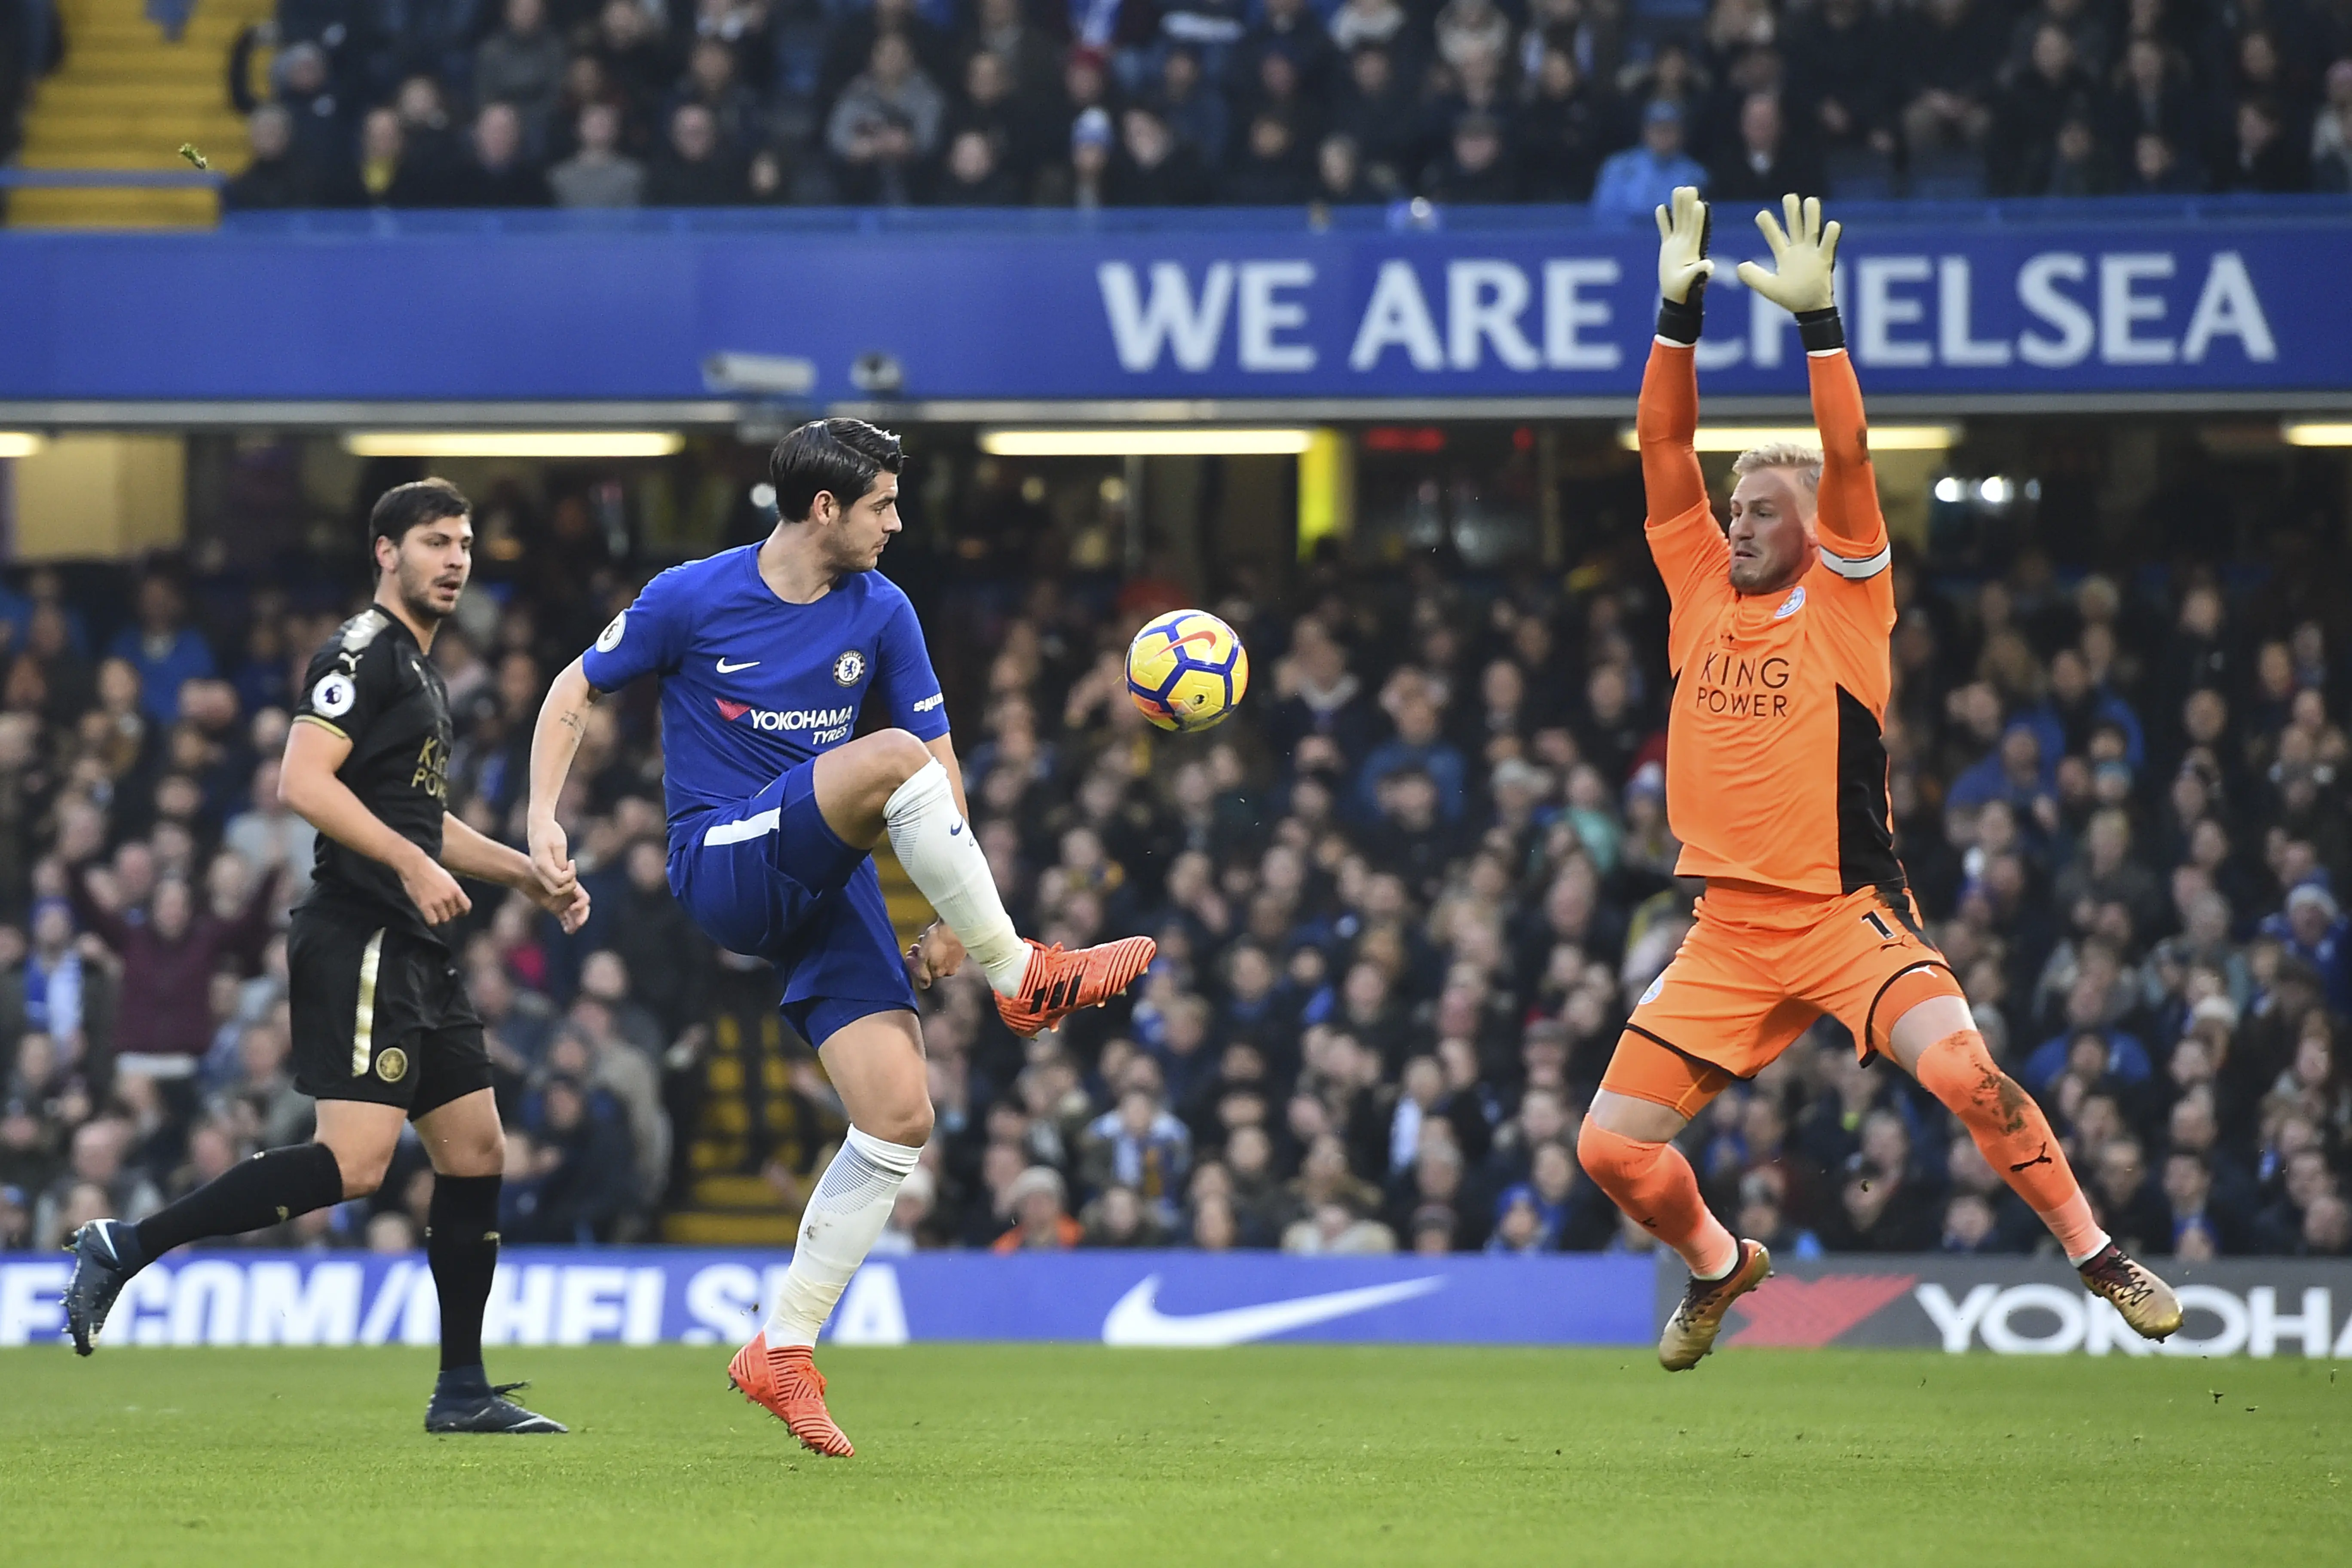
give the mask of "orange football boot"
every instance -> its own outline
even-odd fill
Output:
[[[803,1447],[824,1457],[845,1458],[854,1455],[854,1446],[835,1423],[823,1401],[827,1383],[814,1366],[812,1350],[803,1346],[769,1347],[763,1330],[738,1352],[729,1368],[729,1383],[750,1401],[779,1417]]]
[[[1149,937],[1136,936],[1076,951],[1025,939],[1033,953],[1018,998],[997,996],[997,1007],[1006,1026],[1019,1037],[1031,1037],[1082,1007],[1101,1005],[1126,990],[1147,969],[1156,954],[1156,942]]]

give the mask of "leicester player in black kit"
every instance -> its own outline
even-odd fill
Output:
[[[564,1427],[503,1397],[516,1385],[493,1387],[481,1366],[481,1326],[497,1257],[504,1147],[483,1031],[440,929],[471,908],[453,872],[519,889],[575,931],[589,911],[584,891],[543,887],[526,857],[476,832],[445,809],[452,731],[445,685],[427,658],[438,625],[453,612],[471,571],[469,503],[452,485],[429,479],[394,488],[373,509],[371,544],[378,574],[374,603],[343,625],[310,664],[285,752],[280,796],[320,830],[312,894],[294,913],[287,950],[297,1086],[318,1100],[315,1142],[258,1153],[136,1225],[105,1219],[84,1226],[72,1239],[76,1266],[64,1300],[69,1334],[85,1356],[123,1285],[145,1264],[180,1244],[260,1228],[377,1190],[406,1121],[413,1121],[436,1173],[425,1242],[441,1311],[442,1367],[425,1422],[429,1432],[564,1432]]]

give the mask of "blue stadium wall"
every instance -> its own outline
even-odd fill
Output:
[[[1320,406],[1332,417],[1404,403],[1606,414],[1629,405],[1647,348],[1654,301],[1654,234],[1568,208],[1349,213],[1318,227],[1296,212],[404,214],[258,215],[203,233],[0,232],[0,412],[32,419],[75,403],[604,402],[682,406],[714,396],[705,362],[720,352],[793,356],[814,367],[808,401],[825,405],[865,398],[852,366],[877,353],[897,362],[896,396],[919,416],[988,417],[987,404],[1157,403],[1160,418]],[[2352,400],[2352,303],[2338,262],[2352,250],[2352,206],[2342,198],[1853,206],[1838,271],[1854,353],[1877,408],[2324,407]],[[1703,371],[1719,409],[1786,404],[1803,394],[1802,356],[1783,316],[1735,285],[1727,264],[1763,248],[1746,221],[1721,213]]]
[[[1203,1349],[1255,1342],[1578,1345],[1646,1345],[1687,1280],[1678,1264],[1629,1256],[1303,1258],[1265,1253],[1108,1251],[1053,1254],[937,1253],[870,1259],[853,1280],[826,1331],[835,1343],[1058,1342]],[[1879,1346],[1995,1353],[2352,1358],[2352,1262],[2321,1259],[2226,1260],[2173,1269],[2188,1318],[2183,1331],[2160,1347],[2140,1340],[2059,1260],[1927,1255],[1780,1260],[1778,1277],[1735,1306],[1725,1344],[1737,1347]],[[230,1252],[173,1255],[134,1279],[111,1315],[107,1337],[120,1346],[436,1343],[438,1303],[423,1256]],[[490,1344],[730,1344],[749,1337],[790,1258],[782,1252],[622,1247],[588,1250],[514,1248],[502,1255],[484,1327]],[[68,1262],[53,1257],[0,1254],[0,1347],[58,1346]]]

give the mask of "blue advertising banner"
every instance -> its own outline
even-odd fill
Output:
[[[706,397],[705,360],[722,353],[805,358],[818,404],[862,396],[851,370],[861,355],[889,355],[908,401],[1623,399],[1635,391],[1655,311],[1654,233],[1565,208],[1440,214],[1432,227],[1360,220],[1314,227],[1294,214],[930,216],[886,221],[839,215],[310,216],[200,233],[0,234],[0,400],[688,400]],[[2310,394],[2352,392],[2352,298],[2327,260],[2352,247],[2352,206],[2337,202],[1850,207],[1837,275],[1865,389],[1882,396]],[[1711,395],[1798,396],[1804,389],[1803,358],[1786,316],[1737,285],[1731,264],[1764,249],[1744,215],[1719,211],[1702,374]]]
[[[826,1331],[838,1343],[886,1344],[936,1341],[1063,1341],[1136,1346],[1208,1347],[1263,1341],[1412,1343],[1634,1344],[1653,1338],[1654,1265],[1634,1257],[1300,1258],[1275,1253],[1086,1252],[1000,1257],[984,1253],[940,1253],[871,1259],[853,1279]],[[422,1256],[226,1252],[174,1255],[136,1276],[115,1306],[103,1340],[119,1344],[436,1343],[439,1314],[429,1270]],[[750,1338],[789,1260],[777,1252],[645,1247],[587,1250],[513,1248],[502,1255],[485,1320],[488,1344],[731,1343]],[[58,1342],[68,1262],[46,1256],[0,1255],[0,1346]]]

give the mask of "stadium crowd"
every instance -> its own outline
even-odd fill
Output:
[[[976,973],[941,984],[925,1001],[938,1129],[882,1247],[1170,1246],[1321,1251],[1641,1247],[1573,1158],[1576,1128],[1629,1009],[1687,930],[1691,899],[1662,809],[1663,597],[1636,545],[1568,579],[1496,584],[1423,559],[1395,570],[1318,565],[1286,599],[1231,590],[1219,605],[1255,651],[1256,685],[1230,723],[1202,738],[1161,737],[1125,698],[1119,654],[1128,630],[1181,594],[1159,579],[1024,572],[923,598],[982,844],[1024,931],[1073,943],[1148,931],[1162,956],[1131,998],[1027,1044],[1004,1032]],[[2050,1109],[2104,1222],[2131,1251],[2156,1256],[2352,1251],[2352,955],[2344,602],[2325,574],[2059,575],[2031,550],[1989,578],[1940,577],[1901,560],[1891,796],[1918,900],[2000,1060]],[[87,1217],[140,1215],[253,1150],[301,1137],[310,1111],[289,1083],[280,912],[302,889],[310,833],[274,800],[290,682],[350,601],[215,579],[185,585],[164,573],[80,599],[39,570],[0,600],[0,1247],[51,1245]],[[481,889],[454,942],[489,1030],[510,1142],[504,1235],[513,1242],[640,1238],[688,1188],[687,1149],[719,1098],[700,1066],[733,1016],[773,1018],[762,968],[714,953],[667,894],[652,690],[600,705],[563,805],[598,910],[574,940],[523,902]],[[2045,1235],[1936,1102],[1823,1023],[1765,1074],[1718,1099],[1685,1139],[1713,1204],[1740,1230],[1786,1250],[2029,1250]],[[483,830],[518,837],[528,732],[547,679],[633,591],[572,503],[512,534],[535,547],[487,553],[484,584],[435,648],[460,716],[450,801]],[[431,1179],[413,1146],[378,1195],[281,1226],[277,1243],[413,1246]],[[741,1095],[782,1102],[796,1134],[743,1156],[786,1193],[816,1167],[838,1110],[806,1057]]]
[[[228,187],[232,206],[705,206],[751,203],[1123,205],[1349,204],[1423,195],[1447,202],[1591,201],[1601,210],[1643,214],[1678,183],[1746,201],[1800,187],[1842,197],[2352,189],[2352,7],[2337,0],[281,0],[275,21],[247,35],[228,63],[231,92],[250,119],[253,164]],[[16,25],[0,31],[0,106],[54,53],[47,0],[10,0]]]

